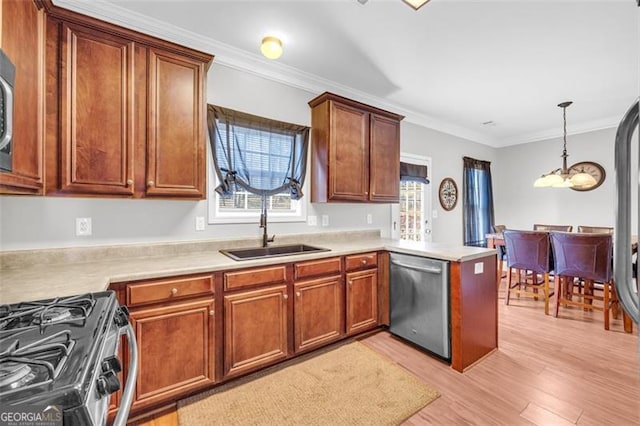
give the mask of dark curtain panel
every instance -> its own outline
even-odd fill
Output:
[[[410,163],[400,162],[400,181],[408,181],[419,182],[427,184],[429,183],[428,177],[428,171],[427,166],[423,165],[419,165]]]
[[[289,191],[292,199],[300,199],[303,195],[301,188],[305,180],[306,163],[309,140],[309,127],[302,126],[264,118],[208,104],[207,122],[215,169],[220,185],[214,190],[222,195],[230,195],[239,187],[257,195],[268,196]]]
[[[494,218],[494,211],[492,189],[492,181],[490,167],[490,162],[475,159],[467,157],[463,157],[463,210],[464,244],[470,246],[479,246],[486,247],[486,241],[485,234],[493,232]]]

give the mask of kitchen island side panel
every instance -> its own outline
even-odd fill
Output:
[[[489,256],[464,262],[452,262],[450,271],[451,297],[452,368],[461,372],[494,350],[498,347],[498,321],[496,275],[496,255]],[[480,267],[483,271],[476,273]]]

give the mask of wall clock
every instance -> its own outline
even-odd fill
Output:
[[[589,191],[594,189],[600,186],[604,182],[606,175],[604,168],[599,164],[594,162],[588,161],[583,162],[579,162],[572,165],[569,169],[569,175],[572,176],[583,171],[593,176],[596,181],[595,185],[588,187],[571,187],[571,189],[578,191]]]
[[[441,205],[444,210],[449,211],[453,210],[457,204],[458,196],[459,195],[457,186],[455,182],[452,178],[446,177],[448,178],[444,178],[440,184],[438,193],[439,195],[439,200]]]

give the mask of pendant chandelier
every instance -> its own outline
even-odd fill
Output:
[[[583,171],[571,175],[567,166],[567,135],[566,112],[566,108],[572,104],[571,100],[557,105],[563,109],[563,119],[564,129],[562,161],[562,167],[552,171],[539,177],[534,183],[533,187],[552,187],[569,188],[573,187],[578,188],[587,188],[596,184],[595,178],[589,174]]]

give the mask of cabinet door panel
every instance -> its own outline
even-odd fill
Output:
[[[225,321],[224,368],[226,377],[241,374],[278,360],[283,359],[287,356],[287,302],[286,285],[281,285],[264,289],[233,294],[224,296]]]
[[[353,334],[373,327],[377,325],[377,269],[348,273],[346,276],[347,285],[346,298],[346,330],[347,334]]]
[[[331,277],[295,283],[295,301],[294,305],[295,327],[295,348],[296,352],[318,347],[339,339],[342,335],[343,323],[343,296],[340,275]]]
[[[44,15],[32,1],[5,1],[0,3],[2,21],[0,27],[2,34],[0,38],[2,49],[16,67],[15,82],[14,126],[12,144],[12,172],[0,172],[0,193],[24,193],[29,194],[40,193],[43,185],[42,172],[44,134],[43,130],[44,64]]]
[[[122,38],[72,24],[63,24],[61,43],[61,104],[60,189],[65,192],[133,195],[133,146],[134,106],[133,101],[134,43]]]
[[[149,95],[147,186],[147,196],[183,196],[204,198],[205,165],[204,104],[202,99],[205,72],[203,63],[198,61],[150,48],[149,58],[148,97]]]
[[[330,136],[331,140],[330,145],[329,172],[330,185],[329,200],[367,200],[369,188],[369,128],[368,119],[369,113],[361,110],[331,101],[330,106]]]
[[[132,309],[130,316],[136,335],[139,354],[139,370],[133,407],[135,409],[173,399],[192,390],[214,382],[214,333],[213,316],[214,302],[212,298],[204,300],[172,304],[165,307],[157,307],[145,309]]]
[[[370,123],[370,130],[371,134],[370,143],[370,186],[371,190],[370,201],[393,202],[399,202],[399,161],[400,122],[375,114],[371,114]]]

